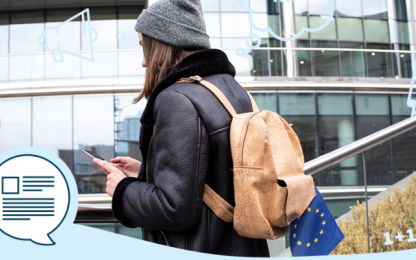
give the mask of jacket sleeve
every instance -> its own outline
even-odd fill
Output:
[[[153,169],[153,182],[142,182],[135,178],[125,178],[117,186],[113,198],[113,215],[124,225],[130,227],[140,227],[151,230],[183,231],[191,227],[198,221],[202,207],[205,179],[208,167],[209,143],[204,124],[193,104],[184,94],[170,90],[166,90],[158,96],[155,104],[154,115],[156,126],[151,145],[156,154],[153,158],[149,158],[149,164],[145,167]]]

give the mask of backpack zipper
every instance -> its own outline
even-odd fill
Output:
[[[170,246],[168,242],[167,238],[163,232],[164,231],[159,231],[162,235],[164,239],[167,246]]]

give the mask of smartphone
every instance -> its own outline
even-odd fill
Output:
[[[82,152],[88,156],[93,159],[96,158],[101,160],[106,161],[106,160],[95,153],[91,151],[87,150],[82,150]]]

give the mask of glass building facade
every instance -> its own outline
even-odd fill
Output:
[[[269,28],[277,35],[288,38],[298,34],[304,28],[317,28],[330,19],[328,26],[318,32],[305,32],[294,41],[280,41],[267,32],[255,30],[249,22],[249,12],[239,4],[238,0],[201,0],[208,34],[213,48],[223,49],[236,69],[236,79],[252,94],[260,108],[277,112],[288,122],[299,136],[306,162],[328,153],[410,117],[411,110],[406,104],[412,76],[416,36],[416,0],[333,0],[335,11],[331,19],[329,12],[329,0],[297,0],[293,2],[266,0],[241,0],[245,5],[253,10],[252,19],[256,27]],[[58,155],[73,172],[80,194],[105,193],[106,175],[80,151],[86,149],[92,150],[108,160],[116,156],[128,156],[142,160],[138,143],[140,134],[140,118],[146,104],[145,99],[133,106],[132,101],[138,94],[143,84],[145,69],[141,67],[142,53],[134,27],[137,18],[146,6],[146,2],[125,0],[99,2],[92,0],[75,1],[69,0],[64,3],[44,4],[12,1],[0,8],[0,153],[19,146],[34,146],[46,149]],[[374,148],[366,151],[367,185],[382,191],[415,172],[416,131],[412,130]],[[334,217],[340,217],[359,201],[364,201],[364,187],[363,157],[356,156],[313,176],[315,183],[321,191]],[[51,53],[47,51],[42,35],[46,29],[60,24],[86,8],[90,10],[91,27],[97,31],[97,40],[91,45],[84,35],[85,31],[81,18],[77,17],[60,28],[59,34],[47,34],[49,48],[55,48],[58,42],[63,50],[88,58],[94,53],[94,62],[64,54],[64,62],[56,63]],[[132,231],[118,224],[96,224],[89,225],[141,239],[139,230]],[[245,49],[243,55],[236,54],[239,48]],[[258,49],[250,49],[251,45],[259,45]]]

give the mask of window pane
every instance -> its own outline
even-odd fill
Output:
[[[72,52],[79,52],[81,48],[80,44],[80,40],[81,34],[80,30],[81,25],[80,22],[71,22],[66,24],[58,29],[59,34],[51,33],[47,35],[48,43],[48,47],[51,49],[58,49],[57,43],[59,43],[61,49]],[[61,24],[60,22],[45,23],[45,28],[53,27],[57,26]],[[67,57],[66,54],[62,54],[66,57]]]
[[[80,9],[71,9],[73,8],[69,9],[46,10],[46,22],[63,22],[80,12]],[[72,20],[73,21],[81,21],[81,16],[79,16]]]
[[[90,8],[90,19],[93,20],[115,20],[116,18],[116,8],[114,7],[101,7],[97,8],[93,7],[95,8]]]
[[[327,0],[312,0],[314,1],[309,1],[309,13],[312,15],[329,15],[330,7],[329,1]]]
[[[55,97],[49,98],[33,98],[33,146],[39,147],[48,150],[61,158],[72,171],[72,97]]]
[[[277,94],[275,93],[251,93],[251,94],[256,102],[260,110],[267,110],[275,112],[277,112]]]
[[[220,18],[219,13],[204,13],[204,17],[206,25],[206,30],[209,36],[212,37],[221,37],[220,26]]]
[[[279,108],[280,114],[292,127],[298,136],[304,153],[305,161],[311,160],[317,157],[316,138],[316,127],[315,104],[315,94],[310,94],[298,93],[296,94],[279,94]]]
[[[363,8],[363,13],[365,17],[384,18],[388,18],[388,13],[387,0],[362,0]]]
[[[8,12],[0,12],[0,25],[8,25],[9,23],[9,16]]]
[[[245,37],[249,35],[250,33],[250,26],[247,14],[229,13],[222,13],[221,16],[222,24],[221,22],[222,30],[222,37]]]
[[[339,76],[339,57],[337,51],[313,51],[314,67],[315,76]],[[312,41],[312,48],[337,48],[337,42],[331,41]]]
[[[412,54],[406,53],[394,53],[393,56],[393,62],[394,66],[395,74],[401,78],[411,78],[412,76]],[[394,44],[394,49],[397,50],[405,50],[409,51],[410,49],[410,45],[404,44]]]
[[[114,158],[114,103],[113,96],[104,95],[100,96],[78,96],[74,97],[73,106],[73,117],[74,155],[74,172],[78,187],[79,193],[101,193],[105,192],[106,176],[99,167],[95,165],[89,157],[82,153],[82,149],[92,150],[102,157],[107,160]]]
[[[406,1],[407,0],[395,0],[394,3],[395,3],[396,19],[401,20],[408,20],[407,14]]]
[[[10,54],[21,53],[34,53],[43,52],[44,50],[43,46],[40,45],[38,40],[40,35],[44,32],[44,24],[43,23],[39,24],[22,24],[10,25]]]
[[[268,7],[269,4],[272,9],[274,7],[272,6],[277,6],[279,5],[278,1],[277,3],[270,3],[270,1],[266,0],[250,0],[250,8],[254,10],[254,12],[268,12]],[[269,11],[270,13],[272,10]]]
[[[128,156],[136,159],[142,161],[141,153],[139,147],[140,128],[141,126],[140,119],[146,105],[146,100],[142,99],[138,104],[132,104],[133,99],[137,97],[137,95],[119,95],[115,97],[115,142],[116,156]]]
[[[412,25],[407,22],[403,22],[395,21],[397,30],[398,42],[399,43],[410,44],[409,29],[409,24],[410,26]]]
[[[389,115],[389,108],[388,95],[379,95],[371,94],[373,95],[363,94],[357,94],[355,98],[356,112],[356,114],[360,116],[363,115],[373,116],[384,115]]]
[[[356,52],[340,51],[341,67],[341,76],[346,77],[366,77],[365,54],[364,52]],[[364,43],[360,42],[340,42],[340,48],[353,48],[364,49]]]
[[[408,95],[406,94],[401,95],[399,94],[393,94],[392,93],[391,98],[392,116],[403,116],[407,118],[410,117],[412,110],[407,105]],[[395,123],[399,121],[396,121],[392,123]]]
[[[347,18],[339,18],[337,19],[338,29],[338,37],[340,40],[359,41],[363,41],[363,30],[362,21],[361,19]]]
[[[308,28],[309,28],[308,23],[308,17],[306,16],[297,16],[295,17],[296,25],[296,33],[299,33],[303,27]],[[307,39],[309,38],[309,34],[308,32],[304,32],[299,38],[300,39]]]
[[[118,10],[119,14],[118,19],[132,19],[136,20],[139,16],[141,13],[143,9],[142,7],[133,6],[131,7],[119,7]]]
[[[362,13],[361,0],[351,0],[347,1],[343,0],[336,0],[336,7],[338,16],[346,16],[361,17],[362,15]]]
[[[33,11],[15,12],[11,12],[11,23],[14,24],[19,24],[38,23],[43,23],[44,21],[44,14],[43,10],[36,10],[38,11]]]
[[[128,19],[124,20],[118,20],[118,48],[121,49],[136,49],[141,48],[139,41],[138,34],[134,29],[136,23],[136,19],[126,20]]]
[[[91,21],[90,23],[92,28],[93,28],[97,31],[98,35],[97,39],[93,43],[93,50],[112,50],[117,49],[117,20],[110,20],[108,21]],[[82,50],[90,50],[90,44],[89,37],[82,37]],[[94,33],[92,33],[92,37],[94,37]],[[134,31],[134,27],[132,30]]]
[[[253,15],[253,23],[257,26],[261,28],[265,28],[270,27],[276,35],[281,35],[280,30],[280,23],[279,16],[280,15],[276,14],[256,13],[254,14]],[[272,35],[267,32],[260,32],[256,31],[256,35],[257,34],[261,37],[265,37],[274,38]]]
[[[205,12],[209,12],[213,11],[214,12],[218,12],[219,10],[219,0],[201,0],[202,8],[203,11]]]
[[[393,72],[391,54],[389,53],[375,52],[371,53],[367,52],[368,69],[369,77],[393,77]],[[390,49],[390,45],[388,44],[367,44],[367,49]]]
[[[0,25],[0,54],[8,54],[9,42],[9,25]]]
[[[297,56],[297,60],[296,62],[298,65],[298,72],[299,76],[312,76],[312,64],[311,51],[305,50],[298,50],[300,51],[296,51]],[[298,40],[296,43],[297,47],[302,48],[309,48],[310,44],[309,40]]]
[[[222,0],[221,3],[221,11],[224,12],[248,12],[239,4],[238,0],[225,0],[227,1]],[[249,7],[249,0],[242,0],[243,4],[248,7]],[[234,23],[235,25],[239,25],[233,20],[222,20],[224,21],[228,21]]]
[[[14,148],[22,146],[31,146],[31,99],[2,99],[0,102],[0,154]]]
[[[331,22],[323,29],[317,32],[312,32],[311,34],[311,38],[314,39],[328,39],[326,40],[334,39],[335,41],[336,37],[335,22],[335,18],[332,18]],[[314,16],[310,16],[310,28],[317,28],[321,26],[327,21],[328,17]]]
[[[375,42],[389,42],[389,35],[388,22],[383,20],[378,20],[366,19],[364,20],[365,34],[365,38],[368,43],[368,41]]]
[[[320,148],[321,154],[325,154],[351,143],[355,141],[354,130],[353,109],[352,94],[319,94],[318,97],[319,122]],[[353,157],[340,163],[339,178],[340,185],[358,185],[359,183],[357,164],[357,157]]]
[[[296,0],[298,1],[294,2],[294,10],[295,14],[308,14],[308,4],[307,0]]]

